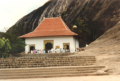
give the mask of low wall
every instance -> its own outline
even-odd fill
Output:
[[[37,58],[26,58],[28,57],[24,58],[26,57],[22,58],[8,58],[4,59],[6,58],[1,58],[0,61],[0,68],[25,68],[40,67],[46,67],[61,66],[86,66],[93,65],[96,61],[96,60],[95,56],[75,56],[69,57],[71,56],[68,56],[64,57],[43,57],[39,58],[41,57]]]
[[[73,55],[73,53],[46,53],[44,54],[10,54],[9,57],[10,58],[23,57],[32,58],[35,57],[33,58],[44,57],[55,57],[66,56]]]

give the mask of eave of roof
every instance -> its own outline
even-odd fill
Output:
[[[56,18],[45,18],[38,26],[34,31],[19,37],[20,38],[28,38],[39,37],[43,37],[58,36],[70,36],[79,35],[71,31],[61,18],[62,17],[58,17]]]

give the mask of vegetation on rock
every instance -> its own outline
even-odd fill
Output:
[[[14,35],[19,36],[26,33],[25,32],[25,31],[22,24],[17,25],[11,26],[13,27],[9,29],[8,34],[10,32],[12,34],[16,34]],[[18,34],[18,32],[19,32],[19,33]]]
[[[71,25],[72,29],[71,27],[71,29],[72,31],[77,33],[77,34],[81,35],[81,39],[85,41],[86,39],[87,41],[87,38],[91,33],[89,29],[87,28],[88,24],[87,21],[89,20],[87,18],[83,18],[79,17],[75,19]],[[73,28],[72,26],[75,25],[77,26],[77,28]]]

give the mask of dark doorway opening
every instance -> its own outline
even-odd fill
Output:
[[[69,50],[69,45],[67,45],[67,50]]]
[[[50,50],[53,48],[53,44],[49,43],[45,44],[45,48],[47,54],[49,49]]]
[[[34,49],[36,47],[32,46],[30,47],[30,51]]]

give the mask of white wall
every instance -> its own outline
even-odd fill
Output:
[[[53,48],[55,49],[56,46],[60,46],[60,48],[63,48],[63,43],[70,43],[70,52],[75,52],[75,38],[74,40],[73,36],[67,36],[65,37],[46,37],[32,38],[27,38],[26,37],[25,42],[27,45],[25,47],[25,53],[28,53],[29,51],[29,45],[35,44],[35,49],[39,49],[43,50],[44,48],[44,40],[54,40],[54,44]],[[76,44],[77,48],[79,45],[79,44],[77,41]],[[77,46],[77,44],[78,44],[78,45]]]
[[[74,46],[75,48],[79,48],[79,40],[74,38],[73,40],[74,42]]]

